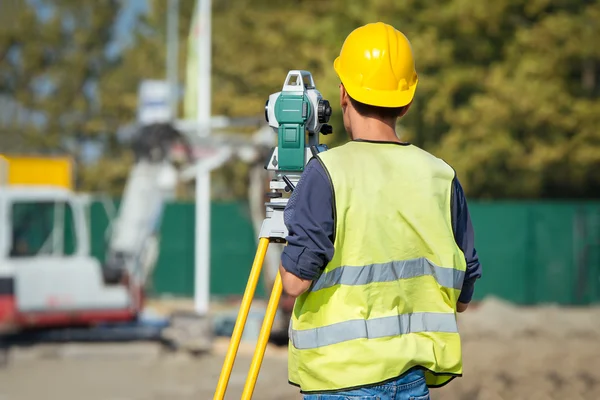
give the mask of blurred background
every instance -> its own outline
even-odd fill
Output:
[[[333,134],[321,138],[331,148],[345,142],[333,62],[347,34],[362,24],[378,21],[390,23],[407,35],[414,48],[419,84],[414,104],[397,127],[401,137],[444,159],[454,167],[468,197],[483,274],[476,286],[473,306],[460,319],[466,376],[431,394],[433,399],[600,399],[600,46],[600,0],[497,0],[493,2],[421,0],[356,2],[303,0],[0,0],[0,211],[5,216],[0,222],[0,399],[211,399],[256,249],[270,175],[263,167],[277,137],[263,119],[267,96],[280,90],[289,69],[310,70],[321,94],[332,103]],[[287,324],[292,303],[283,297],[255,393],[255,399],[300,399],[297,389],[287,384]],[[269,248],[226,398],[239,398],[278,263],[280,245]]]

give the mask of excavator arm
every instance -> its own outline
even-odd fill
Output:
[[[132,143],[135,156],[135,163],[129,173],[116,217],[112,224],[108,242],[106,261],[103,267],[104,280],[108,283],[119,283],[125,278],[139,286],[143,286],[153,270],[158,256],[159,234],[165,202],[174,197],[181,169],[193,162],[190,148],[183,135],[169,124],[155,124],[144,127],[137,132]],[[177,159],[171,151],[175,144],[184,145],[185,153],[183,158]]]

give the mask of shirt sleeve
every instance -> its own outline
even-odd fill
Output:
[[[333,191],[328,177],[323,167],[317,159],[313,158],[309,161],[288,201],[284,213],[284,222],[288,230],[287,243],[282,253],[281,260],[282,265],[285,270],[302,279],[315,280],[333,256],[334,251],[333,238],[334,227],[333,198]]]
[[[458,300],[462,303],[469,303],[472,299],[474,289],[475,281],[481,277],[482,273],[481,265],[474,244],[474,231],[471,220],[466,198],[462,186],[456,177],[453,182],[452,195],[452,217],[454,236],[457,244],[464,254],[466,262],[466,270],[461,293]]]

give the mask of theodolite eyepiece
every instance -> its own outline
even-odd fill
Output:
[[[332,113],[332,109],[331,109],[329,101],[324,99],[320,99],[318,105],[318,119],[319,123],[324,123],[328,122]]]

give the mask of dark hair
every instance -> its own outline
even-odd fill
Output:
[[[357,101],[350,96],[348,96],[353,106],[360,115],[365,117],[369,116],[372,117],[376,117],[382,119],[389,119],[398,118],[403,112],[407,106],[391,108],[387,107],[374,106],[362,103]]]

